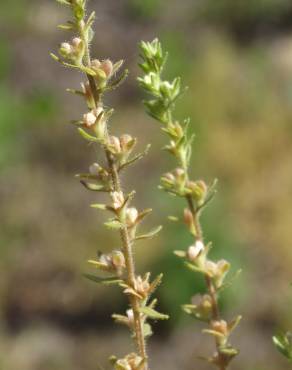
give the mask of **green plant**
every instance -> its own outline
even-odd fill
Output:
[[[148,114],[162,124],[162,131],[168,135],[170,142],[164,149],[174,156],[178,163],[179,167],[161,177],[161,188],[170,194],[185,199],[187,206],[184,211],[183,220],[194,239],[194,243],[185,251],[181,250],[175,251],[176,255],[184,260],[185,265],[191,270],[204,276],[207,290],[206,294],[194,296],[192,303],[183,306],[184,311],[197,319],[208,323],[209,327],[202,331],[215,337],[216,349],[215,354],[206,360],[216,365],[220,370],[225,370],[238,352],[229,342],[229,337],[231,333],[238,324],[241,319],[240,315],[228,323],[221,318],[218,301],[219,294],[226,285],[225,278],[230,268],[230,264],[226,260],[212,261],[209,257],[209,252],[211,248],[211,243],[205,243],[200,222],[201,213],[212,199],[215,193],[216,180],[209,186],[202,180],[194,181],[190,179],[190,165],[193,137],[188,135],[189,119],[181,123],[173,116],[176,101],[184,91],[181,87],[181,81],[178,76],[171,82],[163,80],[162,73],[167,57],[163,52],[160,42],[156,39],[151,42],[141,42],[140,47],[142,62],[139,64],[145,75],[138,78],[140,85],[147,93],[151,95],[151,99],[144,102]]]
[[[73,19],[58,27],[62,29],[72,31],[75,35],[71,42],[63,42],[59,49],[59,56],[51,54],[54,59],[63,65],[84,73],[87,81],[81,84],[82,91],[68,90],[71,92],[82,97],[85,101],[88,108],[82,119],[72,122],[77,126],[79,134],[93,146],[98,146],[105,154],[105,164],[92,163],[88,172],[77,175],[84,187],[91,191],[108,193],[110,200],[110,204],[92,204],[93,208],[109,212],[113,215],[105,224],[109,229],[118,231],[120,235],[121,248],[106,254],[99,252],[98,259],[88,261],[100,271],[99,275],[92,274],[85,274],[86,277],[95,282],[106,284],[116,284],[120,286],[128,297],[130,306],[125,315],[113,314],[114,320],[129,327],[136,345],[136,353],[132,353],[121,359],[112,356],[111,361],[116,370],[148,370],[148,359],[146,351],[146,339],[151,333],[151,328],[147,319],[168,319],[167,315],[161,314],[155,310],[157,299],[150,300],[151,295],[160,283],[163,275],[160,275],[150,282],[150,273],[146,273],[143,277],[136,274],[133,253],[134,242],[151,238],[160,231],[161,226],[145,234],[137,234],[140,222],[150,213],[151,209],[138,212],[136,208],[128,206],[133,199],[135,191],[127,194],[123,191],[119,174],[147,154],[148,146],[143,153],[132,155],[137,140],[126,134],[119,137],[109,135],[108,122],[114,111],[105,107],[103,103],[104,94],[115,89],[123,82],[127,75],[126,69],[117,78],[116,73],[121,69],[123,62],[112,63],[109,59],[105,60],[91,59],[90,52],[90,44],[94,34],[92,27],[95,17],[94,12],[86,16],[86,0],[56,0],[61,4],[70,8],[73,14]]]
[[[273,342],[276,347],[280,353],[286,357],[289,361],[292,361],[292,334],[291,332],[288,332],[284,333],[280,333],[274,336],[273,337]]]

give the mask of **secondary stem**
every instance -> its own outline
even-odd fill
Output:
[[[216,289],[209,275],[205,274],[205,280],[208,292],[211,298],[212,306],[212,316],[211,320],[215,320],[216,321],[220,320],[220,314],[218,302]],[[203,235],[202,228],[200,223],[199,216],[198,212],[195,207],[192,199],[191,196],[187,196],[186,199],[190,210],[193,216],[196,232],[195,241],[202,241],[203,243]],[[215,338],[216,346],[216,347],[218,351],[218,355],[220,356],[219,348],[219,344],[217,340]],[[225,370],[227,366],[222,365],[219,370]]]

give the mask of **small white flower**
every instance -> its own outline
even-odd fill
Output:
[[[132,208],[128,208],[126,211],[126,219],[127,223],[131,226],[134,225],[136,221],[139,214],[138,213],[137,209],[133,207]]]
[[[113,207],[114,209],[118,209],[121,208],[124,203],[124,197],[122,193],[123,192],[118,192],[116,191],[111,193],[111,197],[113,202]]]
[[[99,176],[100,174],[101,167],[100,166],[98,163],[94,163],[89,167],[89,171],[91,175],[95,176]]]
[[[91,112],[84,114],[83,119],[83,121],[86,127],[90,127],[94,125],[97,119],[96,115],[92,112]]]
[[[75,37],[74,39],[73,37],[72,44],[74,48],[78,48],[82,42],[82,41],[79,37]]]
[[[134,324],[134,314],[132,309],[128,309],[126,312],[128,318],[129,324],[129,326],[133,326]]]
[[[120,153],[121,151],[121,146],[119,138],[115,136],[110,136],[109,139],[109,144],[113,149],[115,153]]]
[[[200,254],[204,249],[204,245],[202,241],[198,240],[194,245],[192,245],[188,248],[187,255],[190,261],[194,262]]]
[[[60,46],[59,53],[64,57],[69,57],[72,53],[73,52],[72,47],[68,42],[63,42]]]
[[[205,269],[206,271],[209,276],[212,277],[216,276],[218,272],[218,267],[217,263],[216,263],[212,261],[208,260],[207,262],[206,260]]]
[[[104,110],[102,107],[97,107],[97,108],[93,110],[95,111],[93,111],[96,117],[98,117],[102,112],[103,114]]]
[[[112,76],[113,70],[113,64],[109,59],[107,60],[102,61],[100,68],[104,71],[108,79],[109,78]]]
[[[99,69],[101,65],[101,62],[97,59],[95,59],[91,61],[91,67],[95,69]]]

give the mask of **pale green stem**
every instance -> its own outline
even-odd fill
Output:
[[[204,274],[204,276],[208,292],[211,298],[212,306],[212,316],[211,321],[216,320],[214,321],[220,320],[220,314],[217,296],[217,292],[212,280],[208,274]],[[193,200],[191,196],[185,196],[186,200],[188,204],[189,210],[191,211],[194,221],[195,231],[196,229],[195,241],[203,241],[203,233],[199,218],[199,211],[195,208]],[[183,157],[179,155],[178,159],[181,165],[185,172],[186,180],[189,180],[188,165]],[[167,113],[168,120],[168,124],[172,123],[172,114],[170,108]],[[216,347],[219,355],[220,355],[219,346],[219,342],[215,337]],[[221,365],[220,370],[226,370],[227,367]]]

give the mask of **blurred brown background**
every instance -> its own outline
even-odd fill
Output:
[[[125,59],[131,74],[126,83],[106,101],[117,109],[111,127],[113,132],[127,132],[139,137],[140,149],[151,141],[152,149],[148,157],[130,170],[124,180],[129,190],[136,189],[138,193],[136,201],[139,207],[153,207],[155,212],[148,222],[149,226],[164,223],[164,228],[159,237],[138,247],[136,253],[139,271],[164,272],[164,282],[158,292],[161,310],[171,314],[170,321],[155,325],[155,334],[149,344],[153,369],[210,369],[196,355],[208,355],[214,349],[209,338],[201,334],[201,325],[181,313],[179,305],[188,302],[191,295],[205,289],[200,279],[184,269],[181,262],[172,253],[173,249],[187,247],[191,240],[183,228],[167,221],[167,214],[180,214],[181,203],[156,190],[160,174],[173,167],[173,162],[160,152],[165,139],[154,122],[144,114],[140,94],[135,79],[139,72],[136,66],[138,59],[137,42],[158,36],[170,54],[168,76],[182,75],[190,90],[178,105],[179,117],[191,116],[195,137],[192,170],[195,177],[211,181],[215,177],[219,178],[218,195],[203,217],[205,238],[214,242],[213,256],[231,260],[234,273],[240,266],[244,272],[222,296],[222,310],[228,319],[240,312],[244,318],[232,341],[242,352],[230,367],[234,370],[286,370],[288,365],[272,346],[271,336],[279,328],[292,328],[291,275],[292,251],[291,247],[292,195],[292,3],[288,0],[90,0],[90,8],[97,11],[96,36],[92,49],[93,55],[99,58]],[[75,173],[84,171],[96,158],[96,154],[67,122],[80,117],[85,109],[79,99],[66,93],[65,87],[78,88],[81,76],[56,64],[49,56],[59,43],[69,38],[64,32],[56,30],[56,25],[69,18],[67,11],[52,0],[8,0],[0,3],[0,256],[1,271],[0,288],[0,368],[4,370],[94,370],[101,366],[108,369],[107,358],[112,354],[122,355],[129,350],[130,343],[127,330],[112,323],[111,312],[124,312],[127,303],[117,288],[101,288],[83,278],[82,273],[89,270],[86,260],[95,256],[97,249],[106,251],[118,246],[118,238],[102,227],[103,215],[88,207],[97,197],[85,191],[74,177]]]

